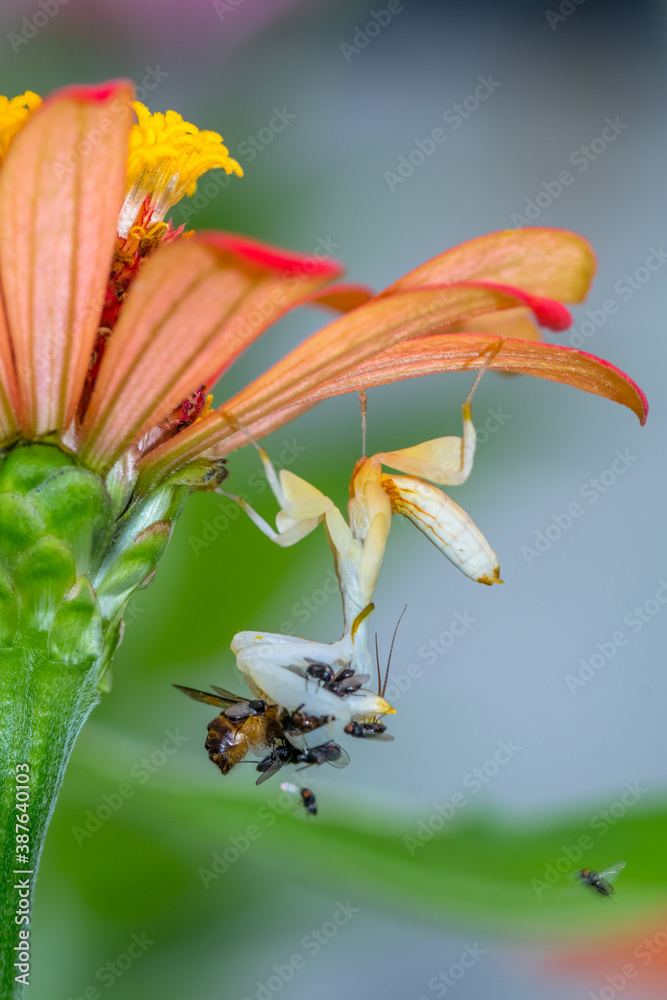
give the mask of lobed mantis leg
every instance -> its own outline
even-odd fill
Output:
[[[498,343],[491,349],[484,365],[477,374],[475,381],[462,407],[463,427],[463,437],[449,436],[427,441],[412,447],[395,451],[382,453],[372,456],[380,463],[405,474],[418,476],[431,482],[443,485],[461,485],[467,480],[472,470],[476,444],[476,431],[472,420],[471,403],[480,381],[487,368],[502,346],[503,341],[500,337]]]

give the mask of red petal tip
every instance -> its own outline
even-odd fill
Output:
[[[568,329],[573,323],[573,318],[569,310],[561,303],[547,299],[539,299],[533,298],[531,301],[531,306],[539,324],[555,332],[562,332]]]
[[[91,103],[103,103],[125,92],[130,98],[134,98],[134,82],[121,78],[100,84],[82,85],[72,85],[61,88],[49,94],[44,102],[45,106],[56,100],[68,99]]]
[[[570,327],[574,321],[570,312],[561,302],[541,296],[536,296],[523,291],[520,287],[516,288],[512,286],[493,282],[481,282],[479,283],[513,296],[520,296],[532,311],[540,325],[555,332],[562,332]]]
[[[290,274],[297,273],[312,275],[329,275],[332,279],[344,273],[344,267],[336,261],[321,257],[316,254],[302,254],[285,250],[245,236],[222,232],[208,231],[199,234],[196,238],[198,242],[204,243],[224,251],[233,253],[258,266]]]

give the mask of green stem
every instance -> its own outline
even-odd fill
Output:
[[[30,983],[30,972],[20,981],[23,967],[16,967],[20,948],[30,945],[30,923],[20,921],[26,911],[29,918],[42,848],[70,754],[81,727],[100,696],[97,684],[99,664],[69,667],[49,660],[46,633],[35,630],[18,636],[13,648],[0,649],[0,954],[0,1000],[19,1000],[24,994],[24,983]],[[28,863],[21,865],[16,858],[27,856],[16,848],[24,845],[24,831],[16,821],[24,818],[28,816]]]

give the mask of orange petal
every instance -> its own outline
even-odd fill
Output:
[[[466,316],[515,306],[522,296],[520,291],[499,290],[482,283],[451,285],[444,289],[422,290],[376,299],[326,326],[305,341],[225,405],[225,409],[241,421],[254,420],[277,407],[289,406],[299,402],[322,383],[344,374],[378,353],[378,347],[385,349],[409,338],[440,330],[445,326]]]
[[[402,379],[449,371],[476,370],[484,366],[490,347],[498,343],[496,337],[467,334],[448,334],[406,341],[374,357],[343,377],[325,383],[302,401],[314,403],[330,396],[389,383]],[[530,375],[566,384],[628,406],[644,425],[648,412],[648,403],[643,392],[624,372],[603,360],[574,348],[508,338],[489,365],[490,369]]]
[[[236,357],[276,319],[341,272],[337,263],[304,257],[228,234],[211,233],[163,246],[146,263],[133,284],[106,351],[80,436],[82,457],[96,467],[110,467],[122,451],[158,423],[201,384],[211,385]]]
[[[386,347],[421,334],[436,333],[442,328],[467,316],[499,309],[512,309],[526,297],[520,290],[499,289],[481,282],[448,286],[444,289],[428,289],[375,299],[328,325],[310,337],[211,416],[188,428],[149,454],[144,461],[144,468],[167,472],[209,448],[235,438],[237,431],[225,416],[227,414],[247,428],[267,421],[275,411],[287,411],[289,415],[278,422],[278,426],[300,412],[305,401],[312,405],[321,398],[318,392],[321,386],[345,376]]]
[[[23,430],[28,435],[65,430],[74,415],[83,386],[102,309],[116,234],[117,217],[125,192],[128,137],[132,116],[131,106],[132,86],[128,81],[118,81],[98,87],[67,88],[48,99],[19,132],[0,171],[0,273],[19,379]]]
[[[376,356],[342,378],[325,383],[295,406],[277,410],[245,427],[257,439],[281,427],[329,396],[351,392],[404,379],[449,371],[472,370],[482,368],[490,346],[498,342],[496,336],[459,336],[447,334],[410,340]],[[523,340],[505,340],[502,350],[489,367],[503,374],[527,374],[565,383],[629,406],[644,425],[648,412],[648,402],[642,390],[620,370],[599,358],[571,348],[537,343],[533,345]],[[244,433],[235,433],[214,449],[217,453],[226,455],[249,442]],[[509,310],[477,318],[473,323],[496,319],[521,310]]]
[[[475,317],[457,324],[450,328],[451,333],[469,333],[499,336],[505,338],[509,337],[524,340],[541,341],[541,335],[539,327],[535,324],[532,311],[527,308],[515,308]]]
[[[526,227],[521,229],[496,232],[469,241],[437,256],[401,278],[381,294],[386,295],[414,288],[458,281],[481,280],[520,287],[532,295],[548,297],[563,302],[578,303],[585,298],[596,269],[596,260],[591,246],[583,237],[565,230]]]
[[[373,298],[375,294],[368,286],[352,283],[345,283],[332,286],[309,297],[303,304],[315,304],[333,309],[338,312],[344,313],[365,304]]]
[[[18,392],[18,387],[12,354],[4,303],[0,291],[0,443],[3,443],[13,436],[17,429],[17,417],[20,410]]]

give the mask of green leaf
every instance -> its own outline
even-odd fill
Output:
[[[237,781],[215,775],[203,751],[179,763],[179,771],[166,767],[140,784],[135,781],[131,800],[123,806],[122,823],[176,852],[193,867],[193,879],[224,895],[230,880],[216,859],[235,843],[237,859],[227,867],[258,879],[258,869],[267,869],[286,883],[331,890],[367,904],[490,930],[504,935],[548,937],[600,932],[630,925],[660,909],[667,891],[667,863],[664,852],[667,807],[659,801],[635,814],[630,807],[616,823],[592,825],[591,812],[545,824],[510,825],[487,813],[476,812],[446,824],[420,847],[413,846],[420,821],[429,820],[433,808],[414,816],[402,808],[394,814],[379,810],[353,810],[339,795],[318,793],[319,815],[311,819],[274,783],[240,789]],[[137,746],[132,753],[122,742],[113,750],[114,736],[89,726],[81,740],[86,744],[85,764],[79,756],[73,770],[86,792],[68,803],[68,815],[83,815],[100,800],[94,789],[94,773],[100,775],[98,790],[114,789],[132,772],[130,761],[142,758]],[[576,881],[573,874],[582,867],[602,868],[622,858],[628,864],[617,884],[617,907],[606,902]],[[594,842],[589,852],[579,848],[582,835]],[[113,779],[110,774],[110,761],[117,765]],[[145,747],[143,756],[150,758],[151,749]]]

